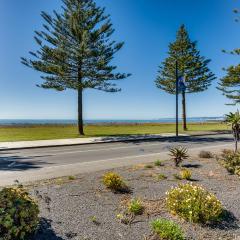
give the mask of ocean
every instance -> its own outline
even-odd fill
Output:
[[[0,125],[25,125],[44,124],[77,124],[77,121],[72,119],[0,119]],[[109,119],[95,120],[85,120],[84,123],[87,124],[97,124],[126,123],[133,123],[131,124],[138,123],[173,123],[175,122],[175,118],[158,118],[160,119],[139,120],[127,120],[121,119],[113,120]],[[190,118],[187,118],[187,121],[192,123],[217,122],[223,121],[225,119],[222,117],[194,117]],[[181,120],[179,117],[179,122],[181,122]]]

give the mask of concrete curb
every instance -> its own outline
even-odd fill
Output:
[[[141,136],[134,135],[127,137],[110,137],[92,138],[92,140],[89,138],[85,138],[86,141],[73,143],[72,141],[77,140],[81,140],[79,139],[61,139],[51,140],[29,141],[25,141],[24,144],[29,143],[29,146],[23,146],[13,147],[3,146],[6,145],[12,145],[16,144],[17,145],[21,143],[22,142],[0,142],[0,152],[3,151],[12,150],[27,149],[48,148],[54,147],[75,146],[85,145],[100,144],[109,143],[126,142],[145,141],[149,140],[149,141],[153,140],[168,139],[176,138],[175,137],[174,135],[166,134],[154,135],[145,136],[147,135]],[[179,139],[183,138],[184,137],[193,137],[210,136],[219,134],[223,135],[228,133],[220,133],[214,132],[212,133],[208,133],[186,134],[181,134],[179,135]],[[31,143],[42,142],[44,141],[50,141],[54,142],[61,141],[70,141],[69,143],[64,143],[54,144],[54,143],[39,145],[34,145],[34,143],[31,147]],[[103,139],[105,138],[112,138],[110,139]]]
[[[142,136],[118,137],[117,136],[115,140],[113,136],[112,139],[107,139],[101,138],[90,141],[71,143],[73,142],[65,143],[54,144],[36,145],[32,145],[31,147],[31,143],[36,142],[38,141],[29,141],[29,146],[23,146],[13,147],[1,146],[4,145],[9,145],[13,144],[12,145],[16,144],[17,145],[22,142],[4,142],[0,143],[0,152],[3,151],[9,150],[30,149],[45,148],[69,146],[89,145],[96,144],[112,143],[121,142],[129,142],[153,140],[164,139],[171,138],[175,138],[175,136],[169,135],[159,135],[153,136],[155,135],[151,135],[149,136]],[[70,140],[70,141],[74,140],[78,140],[76,139],[58,139],[54,142],[61,141],[65,141]],[[183,135],[179,135],[179,138],[183,137],[187,137],[191,135],[181,134]],[[42,141],[46,141],[44,140],[40,140],[40,142]],[[55,141],[53,140],[49,140],[53,142]],[[111,138],[109,137],[104,137],[107,138]],[[86,138],[86,140],[90,140],[88,139]]]

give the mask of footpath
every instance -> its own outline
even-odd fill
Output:
[[[64,146],[83,145],[88,144],[107,143],[118,142],[131,141],[146,140],[150,140],[159,139],[167,137],[175,137],[175,135],[171,133],[168,133],[164,134],[157,134],[137,135],[121,136],[105,137],[93,137],[85,138],[63,139],[45,140],[27,141],[5,142],[0,142],[0,150],[12,150],[21,149],[36,148],[51,147]],[[181,134],[178,136],[189,136],[186,134]]]

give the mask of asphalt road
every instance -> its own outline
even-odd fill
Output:
[[[0,151],[0,183],[1,185],[1,180],[7,183],[13,181],[14,177],[23,181],[44,179],[44,178],[70,175],[72,173],[80,173],[83,167],[92,163],[92,168],[94,165],[94,170],[100,170],[108,167],[109,163],[113,162],[117,163],[124,162],[124,165],[131,165],[135,159],[145,162],[154,158],[157,159],[161,157],[161,153],[166,152],[172,147],[177,145],[181,145],[191,149],[196,149],[229,145],[232,143],[232,136],[227,134],[221,135],[209,135],[198,137],[180,137],[177,143],[174,138],[165,138],[157,140],[147,141],[124,142],[100,144],[84,145],[60,147],[37,148],[29,149]]]

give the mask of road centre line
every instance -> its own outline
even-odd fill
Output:
[[[108,151],[122,149],[135,148],[139,148],[143,147],[142,148],[150,146],[150,147],[152,146],[156,146],[161,145],[165,143],[165,144],[169,144],[165,142],[161,142],[163,143],[151,144],[150,144],[142,146],[137,145],[135,146],[125,146],[121,147],[105,148],[91,149],[87,150],[83,150],[69,151],[65,151],[52,154],[51,154],[52,152],[53,151],[47,152],[44,153],[46,154],[50,154],[53,156],[69,154],[78,153],[93,152],[104,151]],[[35,154],[31,156],[34,157],[34,155],[38,154],[40,153],[35,153]],[[27,157],[29,156],[25,156],[23,157]],[[61,151],[61,150],[62,149],[58,150]]]

